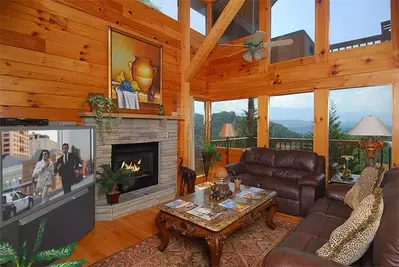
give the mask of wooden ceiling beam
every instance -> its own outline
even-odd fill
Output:
[[[238,12],[245,1],[246,0],[230,0],[226,7],[214,25],[199,49],[192,60],[185,72],[185,81],[190,83],[202,66],[224,32],[235,16]]]

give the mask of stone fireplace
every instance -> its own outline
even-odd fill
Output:
[[[95,154],[97,170],[102,170],[98,167],[103,164],[111,164],[113,169],[120,168],[128,168],[134,171],[136,178],[136,184],[130,188],[120,188],[123,193],[121,194],[119,204],[109,205],[106,201],[105,195],[97,191],[96,196],[96,220],[110,220],[162,203],[167,202],[174,199],[176,194],[177,166],[177,130],[179,117],[133,114],[121,114],[112,118],[112,128],[108,133],[105,129],[101,135],[97,130],[96,145],[96,154]],[[80,116],[84,125],[91,126],[96,126],[94,115],[91,113],[82,113]]]

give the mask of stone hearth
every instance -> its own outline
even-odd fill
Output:
[[[121,195],[119,203],[112,206],[106,203],[105,195],[97,191],[95,213],[96,211],[96,220],[113,220],[118,217],[130,214],[140,210],[175,199],[176,189],[177,169],[176,165],[177,159],[177,135],[178,121],[179,117],[125,114],[113,117],[112,122],[112,128],[108,133],[104,130],[102,136],[97,130],[96,143],[96,162],[97,170],[101,164],[111,163],[112,145],[117,144],[132,144],[154,142],[158,142],[159,152],[159,167],[158,184],[156,185],[129,192]],[[92,126],[96,126],[94,115],[91,113],[80,113],[83,125]]]

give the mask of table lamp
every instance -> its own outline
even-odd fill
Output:
[[[237,136],[237,132],[233,124],[229,123],[224,123],[226,124],[223,124],[222,128],[219,134],[220,137],[225,137],[226,139],[226,152],[227,164],[229,164],[229,138],[231,137],[235,137]]]
[[[369,165],[375,165],[376,160],[375,159],[375,154],[377,151],[382,149],[384,145],[384,141],[379,136],[391,136],[391,133],[379,118],[374,116],[369,116],[367,117],[363,117],[355,126],[349,133],[349,135],[356,136],[368,136],[368,138],[364,138],[359,140],[359,144],[360,148],[366,152],[367,162],[365,162]],[[371,137],[375,137],[374,139]]]

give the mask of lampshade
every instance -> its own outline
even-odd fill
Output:
[[[363,117],[355,126],[349,133],[349,135],[360,136],[391,136],[391,133],[383,123],[378,117],[370,116],[366,117]]]
[[[237,133],[235,128],[233,124],[229,123],[224,123],[226,124],[223,124],[222,128],[219,134],[220,137],[233,137],[237,136]]]
[[[253,60],[252,53],[253,52],[250,51],[246,52],[243,56],[244,60],[246,60],[248,62],[252,62]]]

